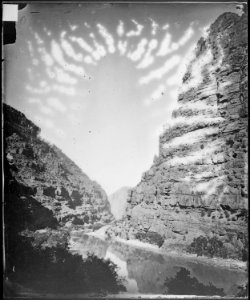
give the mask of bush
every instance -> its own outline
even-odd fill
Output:
[[[210,282],[208,286],[207,286],[199,282],[195,277],[191,277],[190,275],[190,271],[182,267],[181,267],[174,278],[166,278],[165,282],[164,286],[165,285],[167,289],[166,294],[179,295],[195,295],[202,296],[200,295],[211,296],[216,295],[223,296],[225,295],[223,289],[218,288],[211,284]]]
[[[72,224],[75,225],[84,225],[84,221],[78,217],[77,216],[73,219]]]
[[[114,293],[126,290],[116,272],[116,267],[112,262],[103,260],[95,256],[89,256],[86,260],[82,260],[81,255],[74,255],[70,253],[63,247],[58,246],[56,247],[41,249],[33,247],[30,239],[18,236],[17,235],[15,241],[12,241],[12,251],[7,253],[7,275],[10,281],[19,284],[36,292],[68,293],[87,292],[100,292],[105,291]],[[15,265],[15,272],[12,271]]]
[[[136,233],[135,238],[140,240],[141,241],[147,242],[152,244],[156,244],[159,247],[163,246],[164,240],[161,235],[156,232],[149,231],[147,232],[140,232]]]
[[[199,236],[199,237],[194,239],[192,243],[188,246],[187,250],[188,252],[197,254],[197,256],[203,256],[201,255],[212,257],[216,256],[219,257],[227,258],[227,251],[223,244],[217,237],[207,238],[203,236]]]

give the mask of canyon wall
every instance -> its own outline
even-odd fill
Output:
[[[40,129],[21,113],[8,105],[3,104],[4,126],[4,132],[5,170],[5,176],[10,169],[12,180],[7,180],[5,184],[10,184],[14,179],[17,183],[17,186],[21,187],[23,200],[30,197],[49,210],[56,218],[59,224],[63,225],[82,225],[88,228],[92,228],[103,225],[111,221],[113,217],[110,211],[110,206],[105,191],[101,188],[99,184],[93,181],[85,174],[59,149],[55,146],[49,144],[39,137]]]
[[[114,233],[128,239],[137,237],[141,233],[155,232],[163,237],[166,248],[185,247],[192,242],[194,238],[202,235],[219,237],[230,249],[232,240],[237,240],[238,232],[247,232],[248,196],[247,170],[248,140],[247,136],[248,128],[247,53],[247,14],[240,16],[233,13],[224,13],[211,25],[207,37],[199,40],[193,57],[184,76],[178,99],[178,107],[173,111],[171,119],[159,139],[159,155],[155,159],[150,169],[144,173],[139,184],[132,190],[128,198],[128,205],[125,218],[121,222],[117,222]]]

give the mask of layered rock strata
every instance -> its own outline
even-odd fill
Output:
[[[59,149],[55,146],[49,144],[39,137],[40,129],[21,113],[8,105],[4,104],[3,108],[4,118],[4,132],[5,154],[7,163],[6,167],[10,168],[14,179],[22,186],[27,188],[28,193],[27,197],[31,197],[50,210],[61,225],[83,225],[91,228],[98,223],[102,225],[111,221],[113,217],[110,211],[110,206],[105,191],[101,188],[99,184],[93,181],[85,174]],[[21,197],[26,197],[24,192]]]
[[[139,232],[156,232],[164,236],[166,247],[185,247],[196,237],[202,235],[216,235],[225,242],[229,239],[237,239],[237,232],[246,232],[247,228],[246,221],[248,209],[247,159],[248,147],[247,69],[247,17],[245,13],[241,16],[233,13],[224,13],[212,24],[207,37],[199,40],[193,57],[184,76],[178,99],[178,107],[173,111],[171,121],[166,125],[164,133],[159,137],[159,153],[150,169],[144,173],[139,184],[132,190],[128,198],[128,205],[125,218],[116,226],[115,233],[125,238],[135,238]]]

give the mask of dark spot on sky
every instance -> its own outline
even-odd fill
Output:
[[[89,133],[92,133],[90,130]]]

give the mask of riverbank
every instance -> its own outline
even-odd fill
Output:
[[[233,259],[225,259],[217,257],[212,257],[214,258],[203,256],[198,256],[195,254],[188,253],[186,252],[169,249],[162,249],[155,245],[148,243],[143,242],[135,239],[131,240],[126,240],[119,237],[113,237],[108,241],[111,243],[120,243],[128,245],[128,246],[159,254],[170,257],[177,257],[188,260],[191,262],[197,263],[229,269],[237,270],[247,272],[248,268],[248,264],[249,263]],[[96,231],[87,233],[87,235],[95,236],[95,237],[105,241],[107,237],[105,233],[110,226],[111,225],[106,225]]]

